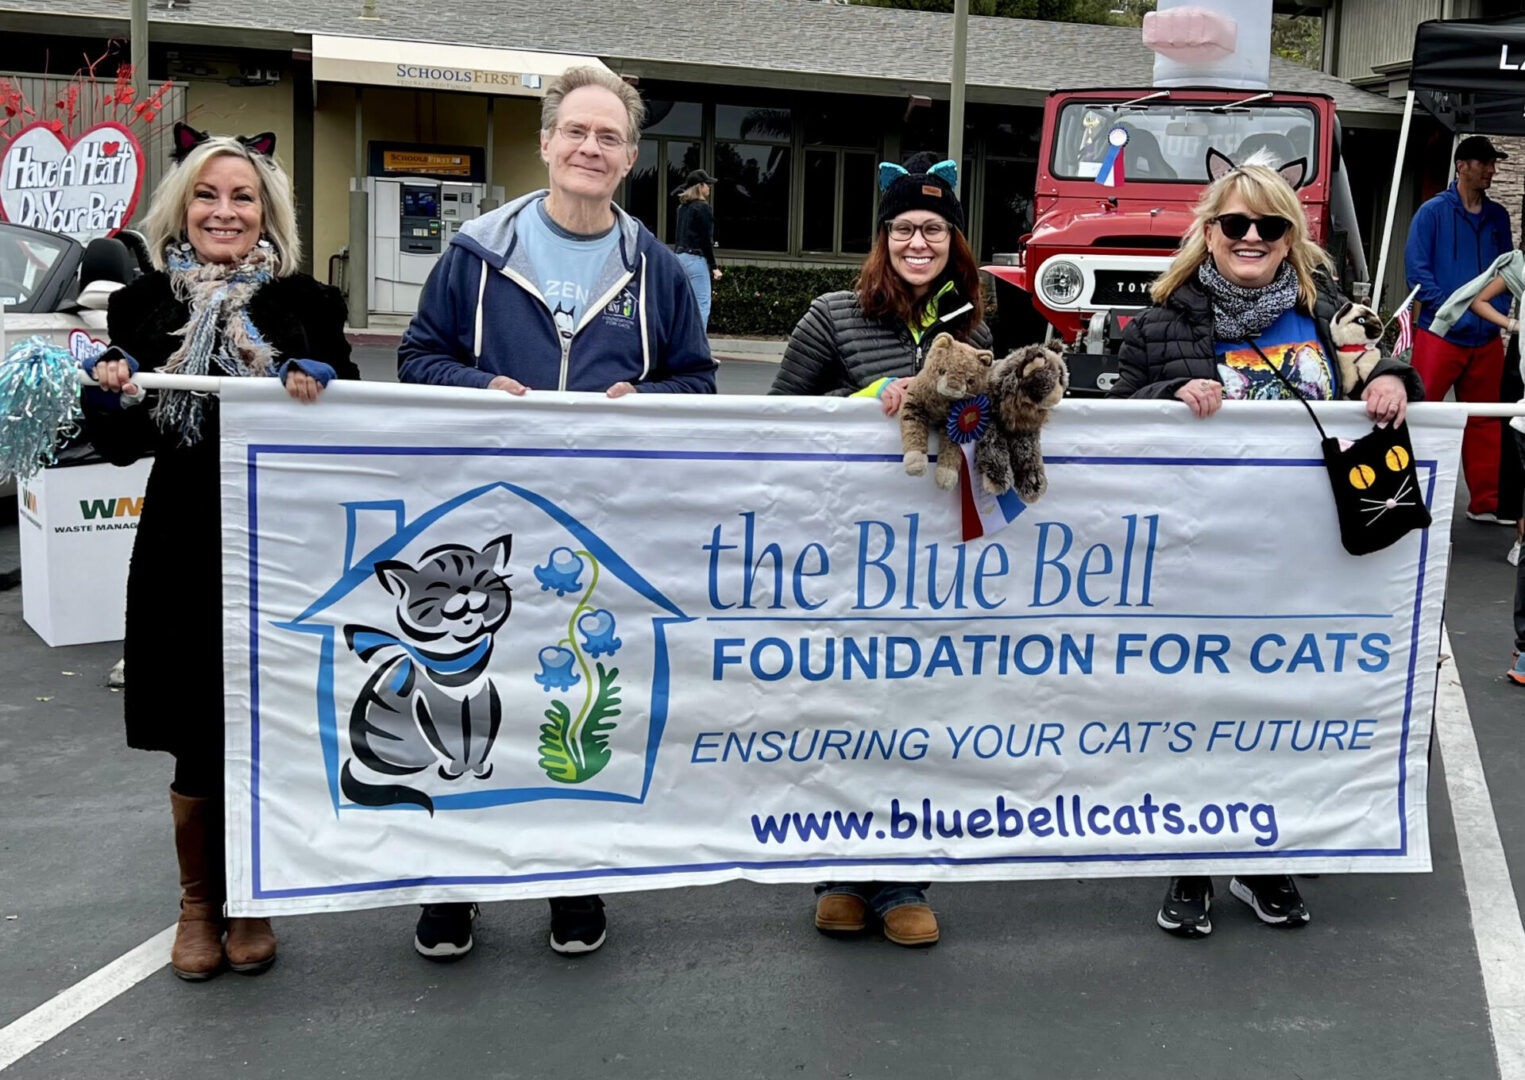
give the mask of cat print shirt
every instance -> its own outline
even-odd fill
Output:
[[[1267,358],[1278,364],[1281,374],[1308,400],[1333,400],[1337,393],[1337,375],[1321,344],[1315,320],[1290,308],[1257,337],[1256,342]],[[1248,342],[1217,342],[1218,374],[1224,384],[1224,398],[1238,400],[1280,400],[1287,396],[1284,387],[1262,358]]]

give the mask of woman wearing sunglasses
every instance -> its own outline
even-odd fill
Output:
[[[1278,172],[1257,157],[1218,176],[1204,193],[1175,260],[1151,288],[1154,305],[1128,324],[1120,352],[1120,374],[1111,397],[1179,398],[1200,418],[1214,415],[1225,397],[1241,400],[1280,400],[1285,386],[1270,364],[1307,399],[1325,400],[1349,396],[1340,384],[1329,322],[1345,301],[1327,275],[1331,257],[1311,240],[1299,200],[1283,172],[1303,167],[1298,161]],[[1303,926],[1310,918],[1294,881],[1287,875],[1243,875],[1231,879],[1230,892],[1250,906],[1261,921],[1279,927]],[[1178,936],[1199,937],[1211,933],[1212,880],[1204,876],[1173,877],[1156,920],[1161,929]],[[1402,423],[1408,401],[1424,400],[1423,383],[1409,365],[1385,356],[1375,368],[1361,396],[1373,421]]]
[[[831,292],[816,298],[792,334],[770,393],[784,395],[875,396],[887,416],[897,414],[906,386],[921,366],[926,349],[941,331],[981,349],[991,348],[991,335],[983,320],[977,265],[963,233],[966,216],[956,193],[955,163],[919,153],[901,166],[885,162],[879,170],[880,193],[876,239],[852,291]],[[892,881],[818,884],[815,924],[825,934],[856,934],[877,920],[888,940],[903,946],[931,946],[939,940],[938,923],[924,896],[926,885]]]

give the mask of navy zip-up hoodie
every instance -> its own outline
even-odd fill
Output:
[[[416,313],[399,347],[398,368],[400,381],[486,388],[495,376],[506,375],[533,389],[601,392],[624,380],[643,392],[715,393],[715,365],[692,289],[677,258],[642,225],[615,205],[619,241],[590,291],[592,298],[569,340],[561,337],[516,235],[516,218],[548,193],[542,189],[463,225],[429,276]]]
[[[1436,313],[1455,290],[1486,271],[1497,258],[1511,249],[1511,228],[1507,211],[1484,194],[1482,209],[1476,214],[1467,213],[1454,180],[1447,190],[1424,203],[1413,217],[1405,249],[1406,278],[1410,287],[1419,286],[1417,297],[1421,305],[1417,326],[1427,330]],[[1476,347],[1498,338],[1499,328],[1469,311],[1462,316],[1444,340],[1459,346]],[[1506,316],[1513,300],[1507,289],[1491,302],[1497,311]]]

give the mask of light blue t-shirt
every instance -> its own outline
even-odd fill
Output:
[[[587,305],[597,299],[590,293],[619,239],[616,225],[601,234],[590,236],[571,233],[554,222],[549,215],[543,197],[518,215],[518,239],[534,271],[535,281],[552,313],[564,345],[570,339]]]
[[[1320,342],[1317,325],[1313,319],[1292,308],[1280,315],[1256,340],[1265,356],[1278,365],[1281,374],[1298,389],[1304,398],[1312,400],[1332,400],[1338,395],[1337,375]],[[1224,398],[1237,400],[1279,400],[1289,395],[1263,359],[1247,342],[1217,342],[1218,371],[1224,386]]]

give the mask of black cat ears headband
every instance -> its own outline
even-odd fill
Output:
[[[1229,157],[1216,149],[1209,147],[1206,153],[1206,170],[1210,180],[1215,181],[1241,168],[1241,164],[1237,164]],[[1307,178],[1308,170],[1307,158],[1300,157],[1287,162],[1273,170],[1279,173],[1294,190],[1302,186]]]
[[[181,162],[197,147],[212,137],[209,133],[200,131],[182,122],[175,122],[173,129],[173,160],[177,163]],[[236,140],[251,153],[268,159],[272,158],[277,138],[273,132],[265,132],[254,136],[235,136]]]

